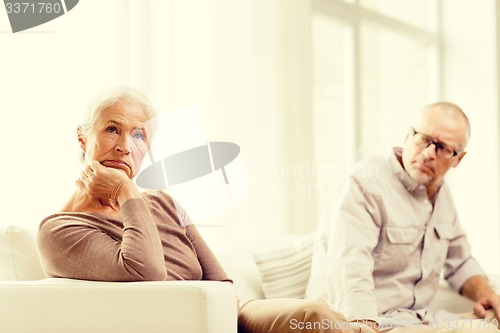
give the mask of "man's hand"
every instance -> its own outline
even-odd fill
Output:
[[[477,275],[470,278],[465,282],[461,289],[461,294],[475,301],[474,307],[473,308],[474,314],[481,318],[485,318],[487,310],[493,309],[495,313],[498,320],[500,313],[500,296],[496,294],[484,276]]]
[[[500,298],[497,294],[493,294],[485,297],[479,300],[475,303],[473,308],[476,315],[481,318],[485,318],[487,310],[492,309],[494,310],[498,318],[498,314],[500,314]]]

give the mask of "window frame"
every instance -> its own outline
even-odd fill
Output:
[[[351,165],[361,158],[361,135],[360,131],[361,127],[361,61],[360,32],[362,23],[367,22],[378,25],[393,32],[404,35],[419,42],[429,45],[429,52],[428,56],[429,62],[429,101],[439,100],[443,90],[442,85],[442,61],[441,10],[440,1],[426,0],[431,9],[429,29],[425,29],[392,17],[387,16],[359,4],[357,0],[350,2],[339,0],[312,0],[311,5],[311,22],[315,13],[320,13],[341,21],[346,27],[345,49],[346,59],[346,67],[344,71],[346,86],[344,90],[344,100],[346,101],[344,109],[345,126],[347,135],[346,144],[345,165]]]

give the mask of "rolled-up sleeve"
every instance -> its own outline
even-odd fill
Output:
[[[444,276],[451,288],[458,292],[459,292],[466,281],[471,277],[477,275],[485,275],[485,274],[476,259],[471,256],[471,249],[465,234],[459,223],[458,218],[457,218],[454,224],[454,238],[450,242],[444,269]]]

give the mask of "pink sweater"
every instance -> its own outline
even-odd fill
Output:
[[[131,199],[125,202],[121,208],[121,219],[117,220],[94,214],[79,212],[58,213],[45,218],[40,225],[37,240],[43,267],[48,276],[101,281],[207,280],[230,281],[219,263],[183,209],[162,191],[145,192],[142,199]]]

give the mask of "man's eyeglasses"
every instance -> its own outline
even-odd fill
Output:
[[[433,144],[434,144],[436,154],[441,157],[445,159],[449,159],[457,155],[462,152],[462,150],[456,151],[440,142],[434,140],[429,136],[422,133],[417,132],[415,129],[411,128],[413,133],[412,138],[413,136],[413,142],[418,146],[422,148],[426,148]]]

